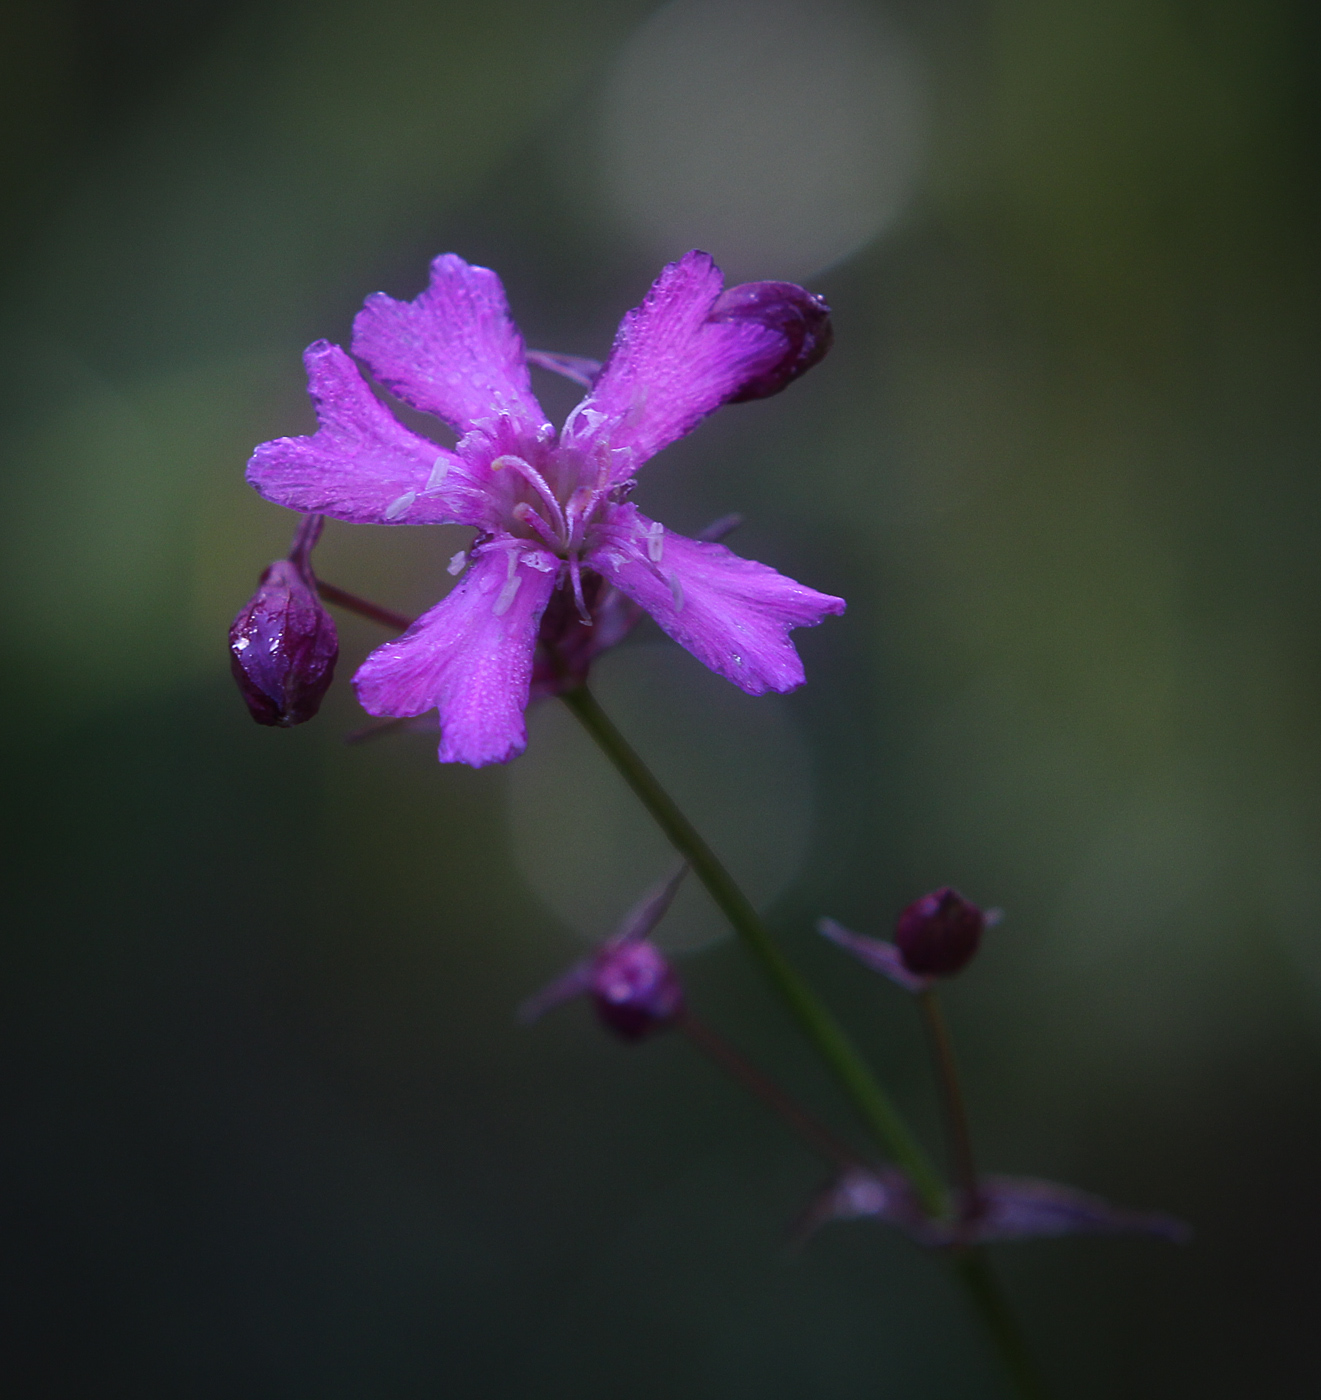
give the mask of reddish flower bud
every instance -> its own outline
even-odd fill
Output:
[[[583,994],[590,997],[602,1024],[625,1040],[635,1041],[675,1023],[684,1013],[684,997],[675,969],[648,937],[669,908],[688,868],[684,864],[666,881],[647,893],[627,914],[615,934],[601,945],[593,957],[578,963],[524,1003],[519,1012],[522,1021],[533,1022],[550,1009]]]
[[[752,320],[779,331],[784,338],[784,352],[777,362],[748,379],[726,402],[743,402],[775,395],[825,357],[833,342],[830,308],[825,299],[794,284],[782,282],[754,282],[727,289],[716,301],[709,316],[710,321]]]
[[[912,973],[922,976],[947,977],[958,973],[976,954],[987,921],[986,914],[951,888],[944,887],[913,902],[900,915],[896,925],[895,941],[905,967]]]
[[[590,993],[599,1019],[610,1029],[626,1040],[637,1040],[673,1024],[683,1012],[683,995],[681,985],[670,963],[652,942],[641,940],[608,945],[598,954],[592,974]]]
[[[309,574],[294,560],[278,560],[263,573],[257,591],[236,617],[229,633],[232,671],[254,720],[262,725],[289,727],[314,717],[333,677],[338,647],[335,623],[321,605]]]

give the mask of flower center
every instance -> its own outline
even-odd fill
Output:
[[[579,454],[557,450],[545,457],[541,470],[521,454],[503,453],[491,462],[492,472],[508,472],[521,478],[521,484],[514,492],[509,514],[509,533],[538,540],[569,562],[581,556],[586,544],[586,536],[610,490],[608,454],[599,453],[596,461],[584,461]]]
[[[557,448],[544,456],[539,469],[524,456],[504,452],[491,461],[492,472],[507,472],[521,480],[511,493],[507,527],[511,535],[541,542],[566,562],[568,576],[580,619],[589,626],[592,618],[584,600],[580,563],[589,531],[599,518],[600,510],[614,489],[610,479],[610,457],[608,449],[599,450],[586,457],[575,451]]]

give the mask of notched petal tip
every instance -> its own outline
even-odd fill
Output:
[[[822,360],[834,343],[830,308],[825,299],[795,284],[780,282],[753,282],[726,289],[715,302],[708,318],[711,322],[752,322],[776,331],[783,337],[784,349],[778,360],[748,377],[726,401],[734,404],[775,395]]]

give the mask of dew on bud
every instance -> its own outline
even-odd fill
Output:
[[[785,342],[782,355],[775,363],[746,380],[726,401],[734,403],[764,398],[778,393],[824,358],[833,343],[833,330],[828,302],[794,283],[768,281],[742,284],[726,290],[716,301],[709,316],[713,322],[752,321],[780,332]]]
[[[264,572],[255,593],[233,621],[229,634],[232,673],[256,723],[289,728],[313,718],[332,680],[338,648],[335,625],[298,562],[288,559],[275,561]]]

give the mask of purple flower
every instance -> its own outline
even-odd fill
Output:
[[[333,677],[338,648],[335,624],[320,603],[310,561],[311,550],[321,532],[322,518],[310,514],[300,525],[287,559],[275,561],[262,574],[257,591],[236,617],[228,633],[232,672],[254,720],[265,725],[289,727],[313,718]]]
[[[1161,1212],[1137,1211],[1113,1205],[1099,1197],[1056,1183],[1029,1178],[990,1176],[980,1181],[976,1211],[969,1217],[946,1220],[926,1216],[912,1187],[902,1173],[892,1168],[872,1170],[856,1166],[843,1173],[812,1201],[800,1224],[800,1238],[830,1221],[869,1218],[897,1226],[923,1246],[940,1247],[1081,1234],[1105,1235],[1137,1234],[1183,1244],[1192,1234],[1186,1223]]]
[[[355,320],[352,348],[385,386],[414,408],[437,415],[462,436],[452,451],[405,429],[378,400],[344,351],[321,340],[304,356],[321,426],[315,436],[265,442],[253,455],[247,477],[265,498],[294,509],[375,524],[465,524],[480,532],[472,548],[451,563],[460,584],[402,636],[371,653],[353,680],[368,713],[405,717],[440,710],[440,759],[479,765],[507,761],[523,750],[534,650],[541,622],[555,594],[585,624],[601,622],[602,583],[645,612],[701,661],[751,694],[793,689],[805,676],[788,633],[844,611],[843,600],[816,592],[715,544],[686,538],[645,517],[627,498],[641,465],[725,402],[776,391],[817,359],[828,339],[825,304],[789,284],[759,284],[722,294],[722,275],[708,255],[694,251],[664,269],[641,306],[624,317],[608,360],[557,436],[531,392],[527,356],[496,275],[450,254],[434,260],[429,288],[410,304],[373,294]]]
[[[532,1022],[557,1005],[581,995],[590,995],[600,1021],[622,1038],[633,1042],[673,1024],[684,1012],[682,988],[670,963],[648,937],[667,911],[688,868],[685,864],[668,880],[646,894],[625,918],[616,933],[589,959],[580,962],[524,1003],[519,1012],[520,1021]]]
[[[894,944],[858,934],[825,917],[817,922],[817,931],[856,956],[861,962],[912,993],[928,990],[938,978],[952,976],[961,970],[977,952],[984,929],[1000,921],[1000,910],[983,911],[949,887],[943,887],[907,905],[897,921]]]

